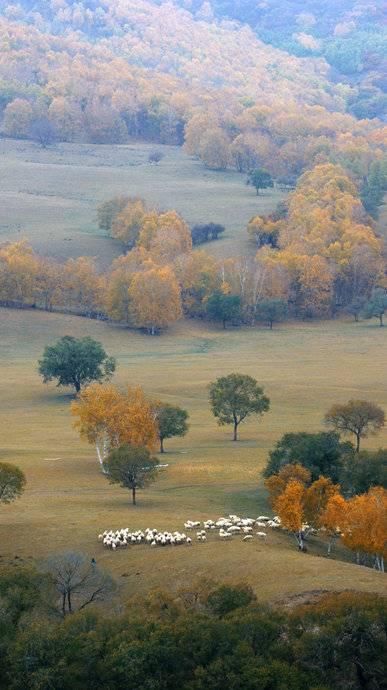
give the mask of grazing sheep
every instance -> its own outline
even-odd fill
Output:
[[[265,532],[259,531],[261,532],[257,532],[256,535],[260,538],[264,539],[266,542],[267,534]]]
[[[249,534],[245,536],[244,536],[242,540],[242,541],[246,542],[244,541],[249,541],[253,539],[253,535]]]

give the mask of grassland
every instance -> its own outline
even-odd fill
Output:
[[[53,551],[66,549],[83,550],[115,574],[122,585],[124,599],[154,586],[175,588],[203,575],[220,579],[247,580],[254,586],[260,598],[267,600],[309,590],[350,588],[382,592],[386,585],[383,576],[367,568],[322,557],[322,551],[313,543],[307,556],[298,553],[292,540],[283,534],[271,534],[267,543],[243,544],[239,539],[226,545],[215,540],[191,547],[154,550],[141,546],[121,552],[106,552],[96,541],[96,535],[105,528],[136,527],[180,528],[185,519],[207,518],[234,512],[255,516],[268,509],[260,475],[268,451],[284,431],[320,429],[322,415],[330,403],[354,397],[369,398],[387,408],[385,383],[387,331],[369,323],[333,322],[318,324],[290,324],[274,330],[223,331],[190,323],[181,323],[164,336],[155,338],[81,318],[41,313],[0,310],[0,459],[18,463],[27,474],[28,488],[21,500],[0,509],[0,563],[40,558]],[[164,461],[170,464],[155,485],[139,495],[139,506],[130,507],[128,494],[117,486],[110,486],[99,470],[92,448],[81,442],[71,425],[69,406],[71,397],[53,385],[43,386],[36,372],[36,362],[45,344],[65,334],[89,335],[103,342],[108,352],[118,357],[116,383],[142,384],[147,393],[188,408],[191,418],[190,433],[183,439],[169,441]],[[250,422],[243,427],[240,443],[231,443],[229,428],[218,428],[208,409],[207,384],[217,376],[236,370],[251,374],[263,384],[272,402],[272,410],[260,423]],[[377,438],[367,439],[367,447],[387,446],[387,430]]]
[[[62,259],[84,255],[99,257],[100,264],[105,267],[122,251],[121,245],[104,236],[96,225],[96,207],[100,202],[120,194],[139,195],[160,209],[174,208],[182,214],[190,224],[211,221],[222,223],[226,228],[225,237],[206,246],[208,250],[218,256],[231,256],[246,253],[247,243],[246,224],[253,215],[270,212],[284,195],[277,191],[268,191],[257,197],[254,189],[245,185],[245,176],[235,172],[214,172],[205,169],[201,163],[188,156],[178,147],[156,146],[165,156],[158,166],[148,164],[149,153],[156,148],[148,144],[108,146],[60,144],[44,149],[30,142],[0,139],[0,174],[2,182],[0,194],[2,217],[0,224],[0,241],[27,238],[39,253]]]

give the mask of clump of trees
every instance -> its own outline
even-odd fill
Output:
[[[357,592],[326,593],[311,603],[297,604],[290,609],[261,605],[247,583],[190,582],[172,596],[169,592],[157,590],[136,601],[132,600],[127,612],[110,614],[90,604],[75,615],[53,617],[47,606],[57,607],[61,596],[53,586],[57,577],[51,572],[39,573],[32,569],[13,568],[0,572],[0,592],[2,603],[2,625],[0,631],[3,659],[0,671],[1,687],[18,689],[42,686],[42,678],[53,687],[93,689],[101,685],[105,687],[124,687],[181,688],[224,687],[226,667],[228,684],[247,689],[267,686],[268,681],[272,690],[320,687],[332,690],[350,685],[355,690],[362,690],[371,683],[374,690],[382,690],[385,676],[386,641],[385,628],[386,602],[382,596]],[[164,663],[168,640],[168,663]],[[155,654],[156,650],[162,655],[163,664]],[[126,663],[135,657],[136,663]],[[26,626],[26,619],[34,622]]]
[[[210,222],[206,224],[198,224],[193,226],[191,230],[192,243],[194,246],[202,244],[213,240],[217,240],[221,234],[225,233],[225,227],[220,224]]]

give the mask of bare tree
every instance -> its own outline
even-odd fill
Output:
[[[114,590],[114,582],[110,575],[98,568],[94,560],[81,553],[71,552],[64,552],[49,557],[42,565],[41,569],[51,577],[58,596],[57,607],[63,617],[76,611],[80,611],[92,603],[105,600],[111,596]]]

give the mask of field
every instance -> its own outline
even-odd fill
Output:
[[[218,256],[230,256],[244,254],[248,247],[246,227],[248,221],[253,215],[270,212],[284,196],[281,192],[269,190],[256,197],[255,190],[245,184],[245,176],[235,172],[213,172],[205,169],[201,163],[188,156],[178,147],[156,146],[165,155],[160,164],[152,167],[148,162],[149,153],[156,148],[149,144],[110,146],[59,144],[45,150],[30,142],[0,139],[0,174],[2,182],[0,194],[2,217],[0,224],[0,241],[28,239],[38,253],[63,259],[84,255],[99,257],[100,265],[106,267],[122,250],[122,246],[103,235],[96,225],[96,209],[99,203],[116,195],[125,194],[142,197],[160,209],[175,208],[191,224],[213,221],[224,224],[227,231],[221,241],[208,244],[206,249]]]
[[[320,429],[323,413],[331,403],[355,397],[371,399],[387,408],[385,383],[387,331],[369,323],[335,322],[315,324],[288,324],[271,332],[263,329],[224,332],[211,327],[182,322],[164,336],[155,338],[81,318],[28,311],[0,310],[0,394],[1,404],[0,459],[20,465],[27,474],[28,487],[22,499],[0,510],[0,563],[28,561],[64,549],[83,550],[115,574],[121,584],[124,599],[155,586],[176,588],[204,575],[223,580],[246,580],[254,586],[260,599],[271,600],[311,590],[353,589],[382,592],[386,585],[382,575],[355,564],[327,559],[313,542],[307,555],[298,554],[293,541],[284,534],[269,534],[268,543],[242,543],[240,539],[224,544],[213,538],[207,544],[154,550],[141,546],[120,552],[107,552],[95,539],[104,528],[134,527],[181,528],[186,519],[212,518],[233,512],[256,516],[268,510],[260,474],[268,451],[284,431]],[[185,407],[191,415],[191,429],[185,438],[168,442],[164,461],[169,465],[155,485],[140,494],[136,509],[129,504],[129,496],[122,488],[111,486],[101,474],[92,448],[80,441],[71,424],[69,408],[71,396],[51,385],[42,385],[35,366],[44,346],[65,334],[89,335],[103,342],[108,352],[116,356],[119,364],[115,382],[143,385],[147,393]],[[261,382],[272,401],[272,410],[258,423],[251,421],[243,427],[239,444],[230,442],[230,429],[217,426],[208,409],[207,384],[216,377],[236,370],[253,375]],[[387,446],[387,431],[366,441],[366,447]]]

